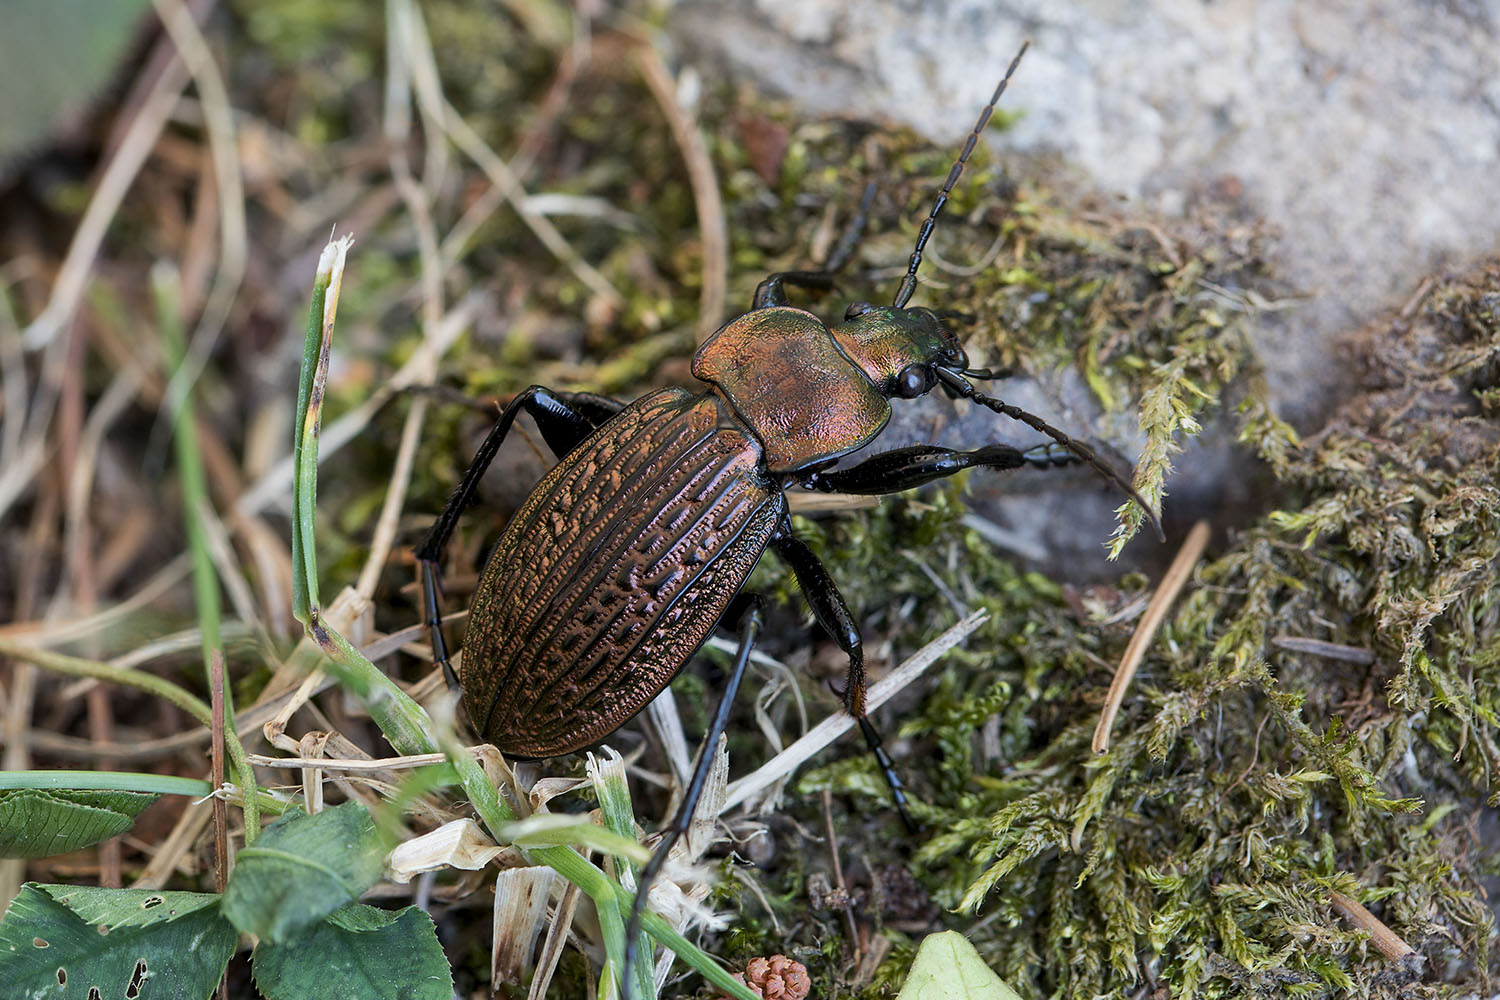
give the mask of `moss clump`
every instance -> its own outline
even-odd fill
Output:
[[[944,903],[987,916],[968,931],[1008,978],[1039,996],[1115,995],[1144,986],[1186,996],[1457,996],[1491,991],[1494,925],[1479,878],[1495,861],[1477,829],[1500,792],[1496,723],[1500,702],[1500,487],[1500,428],[1493,416],[1500,352],[1500,263],[1435,285],[1418,314],[1365,330],[1347,346],[1360,367],[1360,391],[1310,440],[1261,449],[1287,498],[1281,508],[1234,535],[1227,550],[1200,570],[1138,676],[1108,754],[1095,758],[1089,747],[1103,687],[1128,635],[1123,627],[1095,628],[1039,593],[1033,606],[992,599],[996,644],[970,643],[974,672],[952,677],[905,732],[934,739],[944,758],[929,823],[938,831],[918,856]],[[1420,956],[1392,962],[1331,908],[1332,891],[1363,902]],[[1007,763],[987,774],[972,765],[974,737],[993,708],[1001,721],[990,741]],[[967,564],[984,590],[994,569],[977,556]]]

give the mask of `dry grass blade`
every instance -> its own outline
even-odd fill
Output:
[[[1102,754],[1109,750],[1109,738],[1115,719],[1134,674],[1167,614],[1201,556],[1212,530],[1206,521],[1199,521],[1193,526],[1144,613],[1115,673],[1092,742],[1093,753]]]
[[[728,240],[724,207],[715,170],[704,139],[696,124],[679,102],[676,84],[656,48],[645,42],[638,42],[632,50],[633,61],[665,115],[687,167],[690,186],[696,207],[702,243],[702,284],[696,338],[699,343],[706,341],[719,326],[724,312],[727,293]]]
[[[655,729],[673,773],[678,791],[686,787],[690,777],[692,767],[688,745],[675,698],[669,685],[648,706],[647,711],[651,724]],[[677,796],[674,790],[673,803]]]
[[[201,104],[212,156],[220,236],[220,253],[213,284],[193,336],[185,362],[174,372],[165,396],[167,423],[207,364],[244,278],[248,253],[248,243],[242,171],[231,104],[223,78],[192,13],[181,0],[153,0],[156,11],[194,81]]]
[[[498,846],[487,836],[473,819],[465,817],[447,822],[423,835],[400,843],[391,851],[386,863],[387,873],[392,880],[405,884],[418,874],[449,867],[473,871],[481,869],[509,849]],[[551,869],[530,866],[512,871],[541,872],[555,876]],[[498,911],[501,904],[497,898],[497,928],[500,924]],[[501,889],[497,882],[497,897]],[[501,873],[502,878],[511,872]]]
[[[578,886],[569,884],[553,914],[538,962],[536,972],[528,992],[528,1000],[542,1000],[546,995],[559,960],[565,947],[581,892]]]
[[[495,983],[524,983],[532,967],[536,941],[547,924],[548,901],[562,879],[550,869],[542,867],[526,867],[502,872],[496,877],[493,915],[491,981]]]

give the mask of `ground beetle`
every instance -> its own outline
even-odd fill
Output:
[[[456,685],[440,627],[437,565],[465,507],[521,410],[531,413],[559,464],[537,485],[496,544],[472,598],[463,652],[462,702],[476,730],[506,754],[532,758],[557,756],[597,744],[645,707],[676,675],[722,621],[740,623],[739,651],[679,812],[642,875],[627,935],[626,983],[646,891],[693,813],[761,622],[758,599],[739,591],[768,546],[791,566],[819,624],[845,651],[850,665],[842,697],[876,758],[902,817],[910,825],[902,785],[865,711],[865,679],[860,630],[825,567],[792,530],[785,490],[790,486],[858,494],[896,493],[974,467],[997,469],[1059,464],[1052,446],[1025,452],[1001,443],[965,452],[925,444],[877,454],[845,469],[834,465],[878,437],[890,417],[889,398],[915,399],[935,388],[1029,424],[1105,474],[1155,517],[1129,484],[1083,445],[1028,413],[976,390],[968,379],[992,380],[1002,373],[972,368],[950,326],[962,313],[907,306],[932,227],[1026,48],[1023,44],[979,117],[921,229],[904,279],[890,307],[855,302],[832,329],[812,314],[787,304],[786,286],[826,290],[853,247],[847,239],[823,270],[774,273],[758,285],[750,312],[729,322],[700,347],[691,372],[710,387],[699,394],[667,388],[630,403],[532,385],[505,407],[417,554],[435,657]]]

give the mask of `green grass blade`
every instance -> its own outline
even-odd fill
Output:
[[[214,652],[222,653],[221,619],[222,611],[219,583],[199,511],[209,506],[208,489],[198,439],[191,386],[176,406],[173,423],[175,451],[191,560],[195,605],[201,634],[205,682],[211,685]],[[157,309],[158,324],[170,366],[176,371],[186,360],[186,345],[181,324],[180,283],[175,267],[160,261],[152,270],[152,287]],[[244,792],[245,842],[254,842],[260,826],[255,790],[255,777],[237,737],[231,685],[223,685],[225,747],[230,756],[235,775]],[[168,378],[168,386],[175,384],[175,379]]]

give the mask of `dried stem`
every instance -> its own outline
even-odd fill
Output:
[[[1115,673],[1092,742],[1092,749],[1098,755],[1109,750],[1109,741],[1114,721],[1133,676],[1168,612],[1201,556],[1211,534],[1210,524],[1200,520],[1193,526],[1144,613]]]

